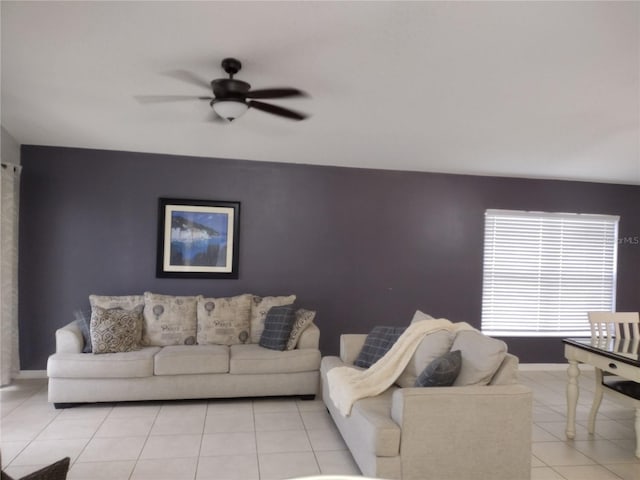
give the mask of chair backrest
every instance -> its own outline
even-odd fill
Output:
[[[592,337],[596,338],[611,337],[622,338],[640,338],[640,314],[637,312],[588,312],[588,316],[590,324]]]

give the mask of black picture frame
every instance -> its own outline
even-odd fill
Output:
[[[197,200],[185,199],[159,198],[157,259],[156,276],[175,278],[205,278],[238,279],[240,208],[240,202],[230,201]]]

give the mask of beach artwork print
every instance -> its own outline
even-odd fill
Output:
[[[237,211],[233,206],[185,205],[177,205],[165,204],[162,232],[163,237],[162,262],[162,273],[227,274],[233,274],[235,265],[234,258],[236,254],[234,242],[237,237],[236,227]]]

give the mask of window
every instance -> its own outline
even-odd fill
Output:
[[[482,331],[490,335],[499,336],[590,336],[587,311],[615,311],[615,300],[618,216],[493,210],[487,210],[485,215],[484,262],[482,314]]]

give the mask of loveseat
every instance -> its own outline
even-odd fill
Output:
[[[315,396],[319,383],[319,330],[313,321],[315,312],[302,309],[295,309],[295,319],[283,350],[261,347],[265,322],[269,322],[269,311],[291,308],[296,296],[276,297],[261,297],[247,294],[229,298],[181,297],[146,293],[142,295],[116,297],[90,296],[91,318],[89,325],[83,325],[81,318],[56,330],[56,352],[49,357],[47,367],[49,381],[48,398],[58,408],[85,402],[99,402],[294,395],[309,398]],[[134,336],[139,334],[139,345],[114,352],[113,331],[120,316],[126,319],[125,329],[130,327]],[[141,320],[140,333],[132,326],[131,315]],[[100,313],[107,319],[117,315],[115,322],[100,321]],[[94,352],[88,353],[88,343],[92,344]],[[109,352],[96,353],[96,347]]]
[[[359,468],[365,476],[389,479],[418,480],[432,479],[443,480],[489,479],[494,480],[525,480],[531,477],[532,390],[517,383],[518,358],[506,352],[506,344],[474,331],[437,332],[426,335],[403,372],[393,385],[379,395],[356,400],[347,416],[331,400],[327,374],[334,368],[353,365],[361,356],[368,336],[364,334],[345,334],[340,336],[340,355],[323,357],[321,365],[322,396],[328,410]],[[427,366],[439,356],[455,350],[461,350],[462,365],[453,386],[433,387],[414,387],[416,380]]]

